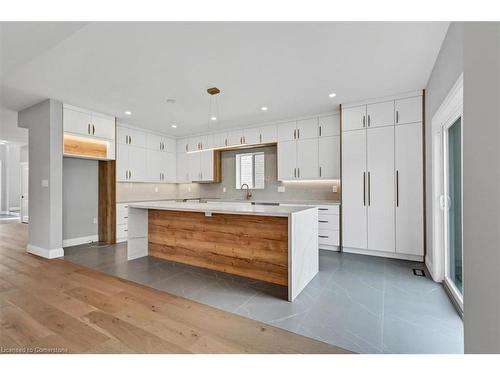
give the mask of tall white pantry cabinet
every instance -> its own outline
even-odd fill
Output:
[[[364,254],[422,261],[424,256],[423,175],[423,97],[421,92],[381,99],[342,105],[342,245],[344,251]]]

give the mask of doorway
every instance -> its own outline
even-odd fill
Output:
[[[461,75],[449,93],[432,119],[432,190],[433,208],[432,212],[433,232],[433,245],[431,257],[426,262],[434,280],[438,282],[442,282],[452,301],[459,312],[463,315],[463,246],[462,235],[463,199],[462,195],[463,179],[463,99],[463,76]]]

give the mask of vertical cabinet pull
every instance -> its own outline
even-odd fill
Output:
[[[296,172],[296,168],[294,168],[294,175],[295,179],[297,176]]]
[[[225,140],[225,146],[227,146],[228,145],[227,138]]]
[[[297,138],[300,139],[300,129],[297,129]]]
[[[297,175],[299,179],[300,177],[300,167],[297,168],[298,172]]]
[[[368,127],[370,127],[371,123],[371,117],[372,116],[368,115],[368,120],[367,124],[368,122]]]
[[[294,129],[294,139],[298,138],[296,137],[297,129]]]
[[[90,134],[90,122],[88,125],[88,134]]]
[[[396,110],[396,123],[399,123],[399,112],[400,111]]]
[[[399,172],[400,171],[396,170],[396,207],[399,207]]]
[[[93,131],[92,132],[93,136],[95,133],[95,126],[93,123],[92,128]]]
[[[366,172],[363,172],[363,206],[366,206]]]
[[[368,173],[368,206],[372,205],[371,204],[371,176],[369,171]]]
[[[366,118],[364,114],[362,119],[363,129],[366,125]]]
[[[260,134],[259,141],[259,143],[262,143],[262,134]]]
[[[320,124],[319,129],[319,135],[321,138],[322,134],[322,127]]]
[[[322,168],[320,165],[319,170],[319,176],[322,177]]]

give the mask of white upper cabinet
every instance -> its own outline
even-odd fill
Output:
[[[200,152],[200,181],[205,182],[210,182],[214,180],[214,153],[211,149],[207,151]]]
[[[242,128],[237,130],[229,131],[227,134],[227,146],[234,146],[243,144],[243,132]]]
[[[260,130],[260,143],[264,144],[269,143],[273,143],[277,142],[277,126],[275,125],[271,125],[263,127]]]
[[[318,118],[314,118],[302,120],[298,120],[296,126],[297,129],[296,134],[296,139],[312,139],[318,137]]]
[[[252,145],[256,145],[261,143],[260,139],[261,137],[261,133],[260,128],[248,128],[243,130],[243,138],[244,144]]]
[[[159,135],[147,133],[147,147],[149,150],[162,151],[164,147],[163,146],[163,137],[159,136]]]
[[[177,153],[184,153],[189,151],[189,138],[185,138],[177,140],[177,148],[176,146]]]
[[[146,148],[147,142],[146,138],[147,133],[119,125],[116,130],[117,136],[117,143],[126,144],[138,147]]]
[[[67,105],[63,105],[63,126],[64,132],[87,136],[102,138],[111,140],[115,140],[115,119],[114,117],[96,113],[91,111]]]
[[[402,124],[418,122],[422,122],[423,105],[421,96],[416,96],[418,97],[414,97],[396,100],[395,104],[396,124]]]
[[[295,121],[290,121],[292,122],[281,123],[277,125],[277,135],[278,133],[277,142],[291,141],[296,139],[296,128],[297,122]]]
[[[324,179],[340,179],[340,136],[330,136],[328,137],[320,137],[318,141],[318,148],[319,178]]]
[[[212,147],[215,148],[221,148],[227,146],[227,133],[225,132],[217,132],[219,133],[214,133],[212,137]]]
[[[318,152],[318,138],[312,138],[310,139],[299,139],[297,142],[297,179],[315,179],[319,177]]]
[[[128,181],[129,163],[129,147],[124,144],[118,143],[116,150],[116,177],[117,181]]]
[[[326,137],[340,135],[340,116],[337,114],[329,116],[321,117],[318,120],[318,133],[319,137]]]
[[[201,150],[201,136],[197,136],[189,138],[187,151],[190,152],[197,151]]]
[[[63,117],[64,131],[72,133],[86,136],[91,135],[91,117],[89,113],[79,111],[63,107]]]
[[[293,140],[287,141],[278,143],[277,157],[278,161],[278,180],[292,180],[297,178],[297,142]]]
[[[128,146],[129,152],[129,176],[128,181],[137,182],[142,182],[146,181],[148,177],[147,168],[147,151],[145,148],[133,146]]]
[[[181,183],[186,183],[190,182],[189,175],[189,171],[188,156],[191,155],[184,152],[179,152],[176,156],[176,182]]]
[[[362,129],[366,127],[366,105],[359,106],[348,108],[342,108],[342,131],[346,131]]]
[[[367,105],[367,109],[366,126],[370,128],[384,126],[394,125],[394,101],[394,100],[377,103]]]

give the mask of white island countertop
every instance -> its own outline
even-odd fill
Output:
[[[307,206],[278,206],[252,205],[245,202],[240,203],[238,202],[231,203],[225,202],[218,203],[214,202],[207,203],[191,202],[157,201],[145,202],[130,203],[128,208],[131,208],[177,211],[196,212],[222,214],[239,214],[246,215],[269,216],[290,217],[295,213],[315,209]]]

